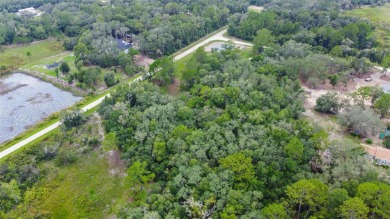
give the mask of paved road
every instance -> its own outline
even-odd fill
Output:
[[[19,149],[38,138],[46,134],[59,127],[61,123],[59,122],[57,122],[40,131],[24,140],[23,140],[8,148],[7,149],[0,152],[0,159],[10,154]],[[109,94],[106,95],[91,103],[81,109],[82,112],[85,112],[93,108],[101,103]]]
[[[185,51],[177,55],[174,59],[176,61],[183,58],[184,57],[195,51],[199,48],[213,41],[226,41],[226,42],[230,41],[234,43],[235,44],[245,46],[249,46],[249,47],[253,46],[253,44],[245,42],[227,38],[223,36],[227,31],[227,29],[225,29],[221,31],[197,44]]]
[[[199,48],[213,41],[230,41],[238,45],[249,46],[253,46],[253,44],[248,43],[236,40],[232,40],[222,36],[227,32],[227,28],[221,31],[200,42],[192,47],[174,57],[175,62],[176,61],[181,59],[197,50]],[[0,159],[10,154],[26,145],[31,142],[42,136],[59,127],[60,123],[61,122],[57,122],[31,136],[0,152]],[[86,111],[95,107],[102,103],[104,99],[111,94],[108,94],[104,96],[82,108],[82,112],[86,112]],[[142,77],[138,77],[138,78],[134,80],[129,84],[142,80]]]

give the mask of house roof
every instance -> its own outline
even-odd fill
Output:
[[[17,11],[22,12],[27,11],[31,11],[35,12],[35,9],[33,7],[29,7],[29,8],[20,9]]]
[[[30,8],[19,9],[17,13],[16,14],[20,16],[21,15],[28,15],[39,16],[43,14],[45,12],[42,12],[32,7],[28,7]]]
[[[376,158],[377,159],[385,160],[390,161],[390,149],[385,148],[376,146],[377,147],[375,147],[364,145],[365,148],[367,153],[372,156]]]
[[[122,40],[123,39],[116,39],[118,49],[125,50],[126,50],[132,47],[132,44]]]

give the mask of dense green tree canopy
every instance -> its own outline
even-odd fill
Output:
[[[83,64],[99,65],[100,67],[121,66],[129,76],[141,71],[134,63],[137,49],[129,49],[127,54],[116,46],[118,41],[131,36],[139,52],[157,58],[145,74],[144,81],[120,86],[104,100],[94,118],[104,129],[77,111],[64,113],[61,120],[64,128],[47,139],[8,161],[0,164],[0,217],[23,218],[26,209],[33,209],[27,218],[54,217],[50,212],[39,212],[30,201],[40,195],[46,199],[45,187],[39,195],[35,188],[50,180],[46,175],[52,171],[56,180],[63,180],[62,170],[72,168],[85,154],[101,150],[101,156],[93,157],[104,164],[106,157],[115,154],[114,162],[108,161],[108,166],[118,165],[123,173],[112,179],[125,186],[126,191],[116,197],[131,197],[112,206],[102,206],[112,215],[123,218],[387,218],[389,211],[389,186],[373,166],[365,157],[364,149],[349,138],[331,139],[328,133],[302,116],[304,97],[301,82],[315,88],[329,80],[335,89],[348,86],[351,78],[368,70],[374,62],[386,65],[387,51],[376,47],[376,40],[372,36],[373,27],[370,23],[338,13],[337,9],[347,9],[378,2],[359,0],[353,1],[319,0],[311,1],[259,0],[209,0],[180,1],[135,0],[129,1],[59,0],[55,1],[25,0],[12,4],[7,0],[0,0],[0,27],[0,44],[22,43],[53,36],[67,35],[63,47],[74,52],[78,72],[70,75],[80,83],[93,87],[103,78],[108,87],[118,82],[113,72],[104,75],[99,67],[83,68]],[[316,111],[336,113],[345,105],[341,115],[346,126],[364,135],[382,130],[378,114],[373,109],[361,106],[361,102],[370,101],[374,109],[385,115],[389,109],[387,97],[380,88],[361,87],[353,96],[354,107],[331,92],[318,98]],[[168,55],[228,23],[228,34],[247,40],[253,40],[254,50],[241,51],[230,46],[207,53],[201,48],[179,66]],[[79,197],[77,204],[91,211],[101,204],[100,194],[91,189],[87,195]],[[11,13],[28,6],[34,6],[45,12],[42,16],[34,18]],[[266,4],[267,10],[260,13],[246,11],[248,4]],[[167,93],[173,81],[180,81],[180,91],[175,97]],[[86,181],[97,180],[90,173]]]

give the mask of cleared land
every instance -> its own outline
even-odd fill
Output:
[[[41,41],[24,45],[8,46],[4,47],[4,51],[0,55],[0,61],[1,65],[4,65],[10,68],[16,69],[28,63],[33,63],[38,61],[58,54],[64,51],[63,47],[61,42],[54,39],[50,39]]]
[[[24,66],[25,68],[29,70],[36,71],[55,77],[56,76],[55,69],[56,68],[51,68],[47,66],[49,65],[59,64],[61,62],[67,62],[70,68],[70,73],[76,72],[76,66],[74,65],[75,57],[71,52],[65,52],[63,53],[57,54],[43,59],[35,62],[32,62]]]
[[[263,8],[265,7],[257,6],[251,5],[253,6],[249,6],[248,9],[250,11],[260,12],[265,9]]]
[[[390,46],[390,4],[388,3],[387,3],[383,6],[377,7],[373,7],[365,6],[355,10],[347,11],[344,13],[348,16],[354,16],[369,19],[377,28],[374,33],[374,34],[377,38],[383,47],[384,46]]]

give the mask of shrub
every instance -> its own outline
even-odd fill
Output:
[[[46,142],[42,142],[40,145],[40,150],[37,154],[37,159],[40,160],[49,160],[53,158],[58,154],[59,148],[59,143],[55,142],[51,142],[50,141]]]
[[[77,160],[77,154],[73,150],[65,149],[63,150],[61,150],[58,154],[55,161],[56,165],[61,166],[67,165],[73,163]]]
[[[340,109],[342,108],[342,104],[340,103],[339,96],[334,92],[329,92],[321,96],[316,100],[316,104],[315,109],[316,111],[326,113],[330,113],[337,114]]]
[[[390,148],[390,138],[386,138],[383,142],[383,143],[386,148]]]
[[[365,142],[368,144],[372,144],[373,143],[372,139],[367,139]]]
[[[118,83],[120,82],[116,79],[115,80],[115,75],[113,73],[109,73],[105,75],[104,78],[104,82],[106,83],[107,87],[109,87],[113,86]]]
[[[69,111],[65,112],[62,116],[61,121],[63,124],[63,128],[64,126],[65,130],[68,130],[72,128],[80,125],[84,123],[85,121],[86,120],[84,115],[78,110],[74,111]]]
[[[359,106],[353,106],[348,108],[342,113],[338,117],[341,124],[346,126],[350,128],[362,137],[366,136],[370,133],[373,135],[377,135],[383,128],[383,124],[378,114],[370,108],[365,109]]]
[[[62,73],[66,75],[70,72],[70,68],[68,64],[66,62],[62,62],[59,68]]]

